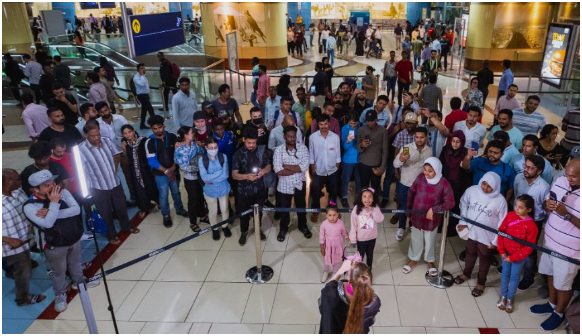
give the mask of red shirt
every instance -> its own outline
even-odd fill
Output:
[[[409,60],[403,61],[405,60],[401,60],[399,61],[398,61],[395,67],[395,70],[397,74],[397,76],[399,76],[406,80],[407,83],[411,83],[410,74],[413,68],[413,63]]]
[[[500,227],[499,231],[506,233],[510,235],[527,241],[534,244],[537,242],[538,229],[533,219],[528,217],[523,219],[514,212],[512,211],[507,214]],[[498,250],[501,255],[505,254],[508,255],[511,262],[515,262],[523,260],[533,252],[532,248],[521,244],[513,240],[507,239],[500,235],[498,238]]]
[[[467,112],[464,111],[459,109],[460,110],[455,110],[451,111],[451,113],[445,117],[445,121],[444,123],[445,127],[447,127],[452,134],[455,123],[459,121],[462,121],[467,119]]]
[[[58,163],[60,163],[71,177],[70,182],[70,189],[69,191],[73,194],[77,192],[78,185],[77,184],[77,176],[76,172],[73,158],[71,154],[66,152],[65,152],[64,156],[60,159],[53,158],[52,155],[49,160]]]

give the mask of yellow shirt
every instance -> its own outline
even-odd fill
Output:
[[[302,17],[300,16],[297,17],[297,22],[296,23],[300,24],[304,23],[302,21]]]

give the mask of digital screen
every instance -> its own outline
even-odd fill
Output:
[[[80,2],[80,7],[82,10],[91,9],[99,9],[99,3],[97,2]]]
[[[116,8],[116,3],[114,2],[100,2],[99,4],[100,8]]]
[[[572,31],[572,25],[550,24],[547,35],[543,57],[541,73],[541,76],[546,83],[556,87],[560,87],[562,80],[560,79],[564,74],[564,65],[567,59],[569,42]]]
[[[185,43],[185,39],[183,27],[183,22],[181,12],[173,12],[169,13],[130,16],[131,32],[134,43],[135,55],[138,56],[150,53]]]

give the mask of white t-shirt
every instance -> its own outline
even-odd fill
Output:
[[[481,145],[485,137],[487,130],[481,123],[477,122],[473,128],[469,129],[467,128],[466,121],[462,120],[464,121],[459,121],[455,123],[453,131],[460,130],[464,133],[466,139],[465,144],[465,148],[470,148],[473,141],[477,142]]]

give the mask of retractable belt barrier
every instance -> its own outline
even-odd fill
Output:
[[[325,212],[327,209],[307,208],[292,208],[264,207],[260,210],[268,212],[291,212],[312,213]],[[381,209],[381,213],[418,213],[420,214],[427,213],[427,210],[409,210],[387,209]],[[344,208],[337,208],[336,210],[341,213],[351,213],[354,209]]]

